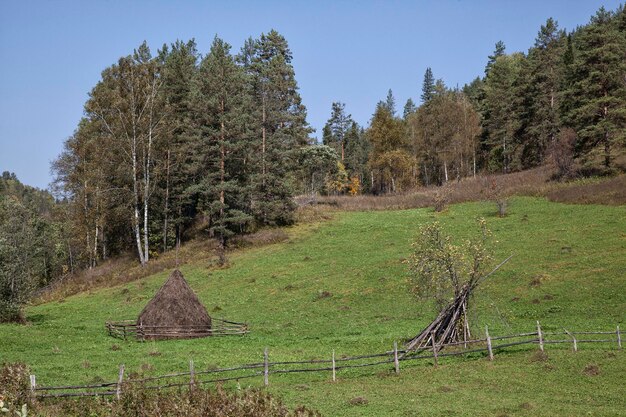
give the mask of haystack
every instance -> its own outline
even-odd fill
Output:
[[[171,274],[168,279],[142,311],[137,319],[137,337],[147,339],[193,338],[209,336],[211,332],[211,319],[206,309],[186,281],[180,271],[176,269]]]

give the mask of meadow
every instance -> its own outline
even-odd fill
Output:
[[[106,335],[105,320],[133,319],[167,278],[169,270],[119,286],[94,290],[27,308],[28,325],[0,324],[0,361],[26,361],[42,386],[116,380],[118,364],[124,363],[129,371],[152,375],[186,370],[191,358],[198,370],[262,361],[264,348],[268,346],[271,360],[329,359],[333,348],[338,356],[381,352],[419,332],[437,313],[430,301],[416,299],[408,290],[405,260],[420,225],[437,219],[457,241],[478,233],[475,218],[485,217],[494,236],[493,250],[496,261],[515,254],[509,263],[481,285],[471,304],[470,321],[477,336],[487,324],[493,336],[532,331],[538,319],[546,331],[613,330],[617,324],[626,329],[626,206],[575,205],[550,202],[543,198],[517,197],[510,201],[507,217],[499,218],[492,202],[457,203],[441,214],[427,208],[391,211],[333,212],[331,221],[300,224],[286,230],[288,241],[233,252],[227,268],[217,269],[207,258],[197,258],[179,268],[213,316],[248,323],[252,332],[246,336],[153,342],[119,341]],[[482,355],[442,360],[436,369],[429,360],[403,365],[400,375],[393,374],[392,366],[340,372],[336,384],[325,373],[271,375],[269,390],[285,399],[289,405],[306,404],[328,416],[497,415],[619,415],[626,407],[623,386],[626,370],[624,352],[609,344],[583,346],[574,354],[569,345],[547,346],[547,358],[537,356],[535,347],[501,351],[491,363]],[[262,386],[260,378],[241,381],[241,385]],[[585,372],[591,364],[597,372]]]

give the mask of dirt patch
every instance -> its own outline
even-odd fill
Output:
[[[588,376],[596,376],[600,374],[600,369],[598,365],[594,364],[587,364],[583,370],[583,374],[584,374]]]
[[[320,290],[317,295],[315,299],[319,300],[332,297],[334,295],[330,292],[325,290],[322,291]]]
[[[349,400],[349,404],[356,406],[359,406],[366,405],[370,402],[366,398],[362,396],[357,396],[359,397],[355,397]]]
[[[530,361],[533,362],[544,362],[548,361],[548,355],[544,352],[540,350],[536,350],[531,356]]]

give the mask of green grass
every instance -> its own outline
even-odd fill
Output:
[[[394,341],[411,337],[434,317],[433,305],[415,300],[407,291],[404,260],[420,224],[438,218],[449,233],[459,240],[476,232],[475,217],[485,216],[497,242],[495,253],[498,260],[515,253],[512,261],[484,283],[474,300],[471,318],[477,333],[487,324],[492,335],[532,331],[538,319],[545,330],[613,330],[624,321],[626,310],[626,207],[564,205],[533,198],[516,198],[511,202],[507,218],[495,217],[495,205],[488,203],[457,204],[441,215],[428,209],[340,213],[331,221],[316,226],[304,225],[291,229],[291,241],[236,253],[227,269],[209,271],[207,259],[180,268],[212,315],[249,323],[252,331],[248,336],[159,342],[121,342],[105,335],[104,320],[134,318],[164,281],[166,272],[126,285],[72,296],[65,300],[31,307],[27,311],[28,326],[0,325],[0,361],[24,361],[31,366],[41,386],[115,379],[120,362],[130,370],[149,369],[150,375],[184,370],[192,358],[197,370],[260,361],[267,345],[271,360],[329,359],[334,348],[338,356],[378,352],[390,349]],[[576,355],[565,345],[549,345],[547,362],[532,361],[532,347],[498,353],[493,364],[480,355],[465,359],[444,359],[436,370],[428,361],[404,365],[400,376],[392,375],[388,366],[341,372],[335,385],[325,373],[270,376],[270,390],[283,396],[289,404],[303,403],[320,410],[325,415],[348,416],[477,415],[619,415],[626,407],[623,385],[626,374],[625,356],[612,345],[582,345]],[[599,365],[600,374],[589,377],[582,372],[587,364]],[[360,395],[368,400],[367,405],[351,405],[349,400]],[[258,386],[263,382],[261,377],[241,382]],[[320,298],[321,291],[329,291],[333,296]]]

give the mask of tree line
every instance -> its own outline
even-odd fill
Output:
[[[340,155],[341,167],[346,169],[348,177],[359,181],[361,191],[375,193],[397,192],[421,185],[441,185],[451,180],[475,175],[480,171],[505,173],[536,167],[551,160],[555,162],[561,175],[571,174],[572,162],[576,157],[585,170],[602,168],[605,173],[624,166],[623,156],[626,138],[626,10],[621,6],[613,12],[600,8],[587,24],[567,33],[550,17],[540,29],[533,46],[526,52],[507,53],[503,42],[498,42],[493,53],[488,58],[484,74],[461,88],[448,88],[442,79],[436,79],[431,68],[427,68],[423,80],[419,107],[410,97],[404,106],[402,114],[397,114],[395,100],[390,89],[386,99],[378,103],[367,128],[360,128],[345,111],[345,103],[333,102],[331,115],[323,131],[323,144],[332,148]]]

